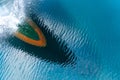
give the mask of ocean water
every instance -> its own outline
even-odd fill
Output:
[[[10,0],[12,1],[5,0],[1,0],[0,3],[0,47],[0,80],[120,80],[120,41],[120,5],[119,7],[120,1],[118,0],[97,0],[99,1],[94,0],[88,1],[90,0]],[[43,33],[46,39],[47,45],[46,47],[40,47],[33,45],[27,43],[14,36],[15,32],[22,28],[18,27],[19,23],[21,26],[21,21],[25,19],[26,17],[31,19],[38,27]],[[26,27],[23,33],[31,36],[31,34],[36,35],[32,31],[30,34],[28,26]]]

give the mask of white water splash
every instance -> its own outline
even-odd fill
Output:
[[[21,21],[21,19],[25,17],[24,11],[24,7],[23,0],[14,0],[16,1],[11,0],[7,2],[6,1],[6,5],[4,2],[4,4],[0,6],[0,13],[1,11],[0,16],[0,37],[6,36],[14,33],[18,28],[18,26],[17,26]]]

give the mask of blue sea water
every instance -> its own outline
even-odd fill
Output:
[[[8,37],[10,32],[10,31],[6,29],[13,28],[8,25],[4,25],[9,27],[3,27],[2,23],[0,23],[0,62],[0,80],[119,80],[120,78],[120,24],[120,1],[118,0],[90,0],[92,1],[86,0],[34,0],[24,0],[24,5],[26,6],[21,5],[17,5],[13,6],[19,8],[15,8],[15,12],[11,9],[12,11],[8,10],[7,14],[8,13],[10,12],[16,13],[17,16],[21,16],[22,12],[21,10],[24,6],[25,8],[24,12],[29,15],[30,15],[34,14],[43,19],[44,19],[44,24],[47,25],[49,30],[53,30],[55,35],[57,36],[66,43],[69,48],[73,53],[77,59],[74,60],[74,56],[72,60],[76,62],[72,66],[71,64],[63,65],[55,63],[45,59],[42,59],[43,55],[39,58],[29,54],[30,52],[23,50],[26,46],[22,49],[19,45],[20,49],[12,45],[8,42],[6,42],[6,37]],[[4,20],[2,15],[0,18]],[[5,10],[6,9],[10,9],[6,6]],[[16,45],[14,41],[13,39],[13,44]],[[34,53],[35,51],[34,50],[30,53]],[[54,44],[50,46],[53,48]],[[49,55],[52,52],[48,52]],[[18,0],[18,2],[22,2],[20,1]],[[45,53],[41,53],[39,54],[43,54]],[[7,24],[6,21],[5,24]]]

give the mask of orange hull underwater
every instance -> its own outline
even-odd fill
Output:
[[[25,42],[32,45],[36,46],[45,47],[47,45],[46,40],[44,35],[40,29],[32,20],[28,19],[26,19],[27,23],[32,27],[37,34],[39,38],[39,40],[35,40],[28,37],[21,33],[17,31],[15,34],[16,37]]]

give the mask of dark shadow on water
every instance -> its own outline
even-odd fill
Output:
[[[45,47],[39,47],[28,44],[20,40],[14,36],[12,38],[12,36],[7,39],[7,40],[10,44],[11,45],[18,49],[20,49],[35,57],[42,59],[49,62],[52,62],[63,65],[71,64],[74,65],[75,63],[76,58],[73,52],[70,50],[65,42],[66,41],[64,41],[58,37],[59,36],[54,35],[54,32],[49,30],[45,24],[44,26],[43,22],[40,23],[39,21],[39,25],[37,19],[33,19],[42,31],[46,38],[47,42],[47,46]]]

